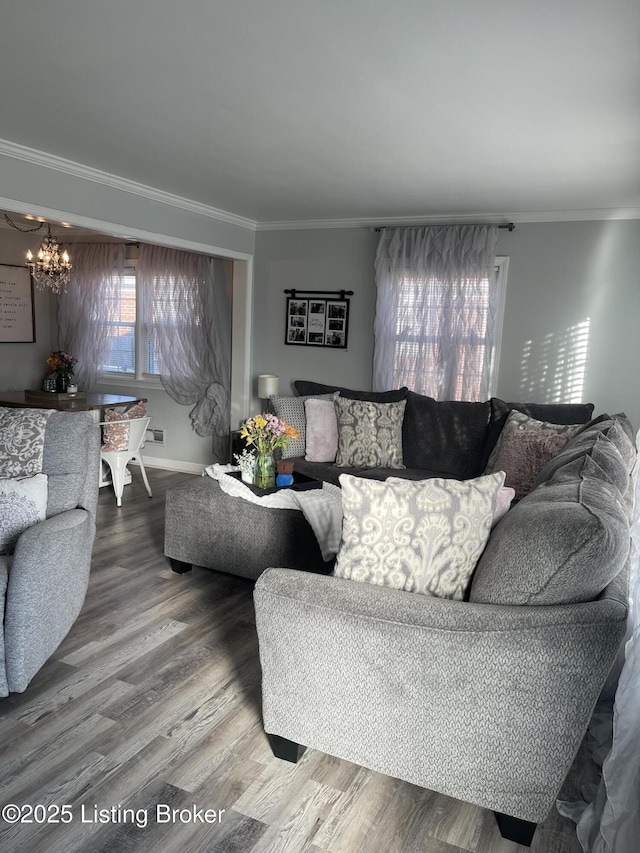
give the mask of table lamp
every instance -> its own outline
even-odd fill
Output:
[[[258,376],[258,398],[269,401],[270,396],[279,394],[279,376],[270,374],[264,374]],[[266,410],[269,410],[268,405]]]

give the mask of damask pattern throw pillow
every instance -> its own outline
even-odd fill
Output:
[[[0,445],[2,452],[0,459],[0,478],[15,478],[41,473],[44,449],[44,439],[47,422],[54,409],[35,409],[29,408],[15,409],[0,406]]]
[[[342,474],[340,480],[344,520],[342,538],[334,572],[336,576],[433,596],[460,600],[464,597],[473,572],[489,538],[498,496],[504,481],[504,473],[499,473],[465,481],[436,478],[417,482],[391,477],[383,482]]]
[[[402,429],[406,400],[389,403],[378,403],[360,400],[351,400],[338,397],[335,402],[338,425],[338,451],[336,457],[336,465],[343,467],[379,468],[380,467],[403,469]]]
[[[28,528],[45,519],[46,514],[48,491],[48,478],[46,474],[40,473],[29,477],[0,480],[0,555],[11,554],[20,535]]]
[[[106,452],[124,450],[128,449],[129,435],[129,426],[128,421],[135,418],[147,417],[147,410],[143,403],[138,403],[125,412],[119,412],[113,409],[105,409],[105,421],[111,421],[109,425],[104,427],[103,436],[103,444],[101,448],[102,452]]]

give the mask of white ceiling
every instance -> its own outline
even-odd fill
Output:
[[[28,0],[3,0],[0,18],[0,137],[262,223],[324,220],[474,216],[557,215],[597,211],[640,216],[640,2],[636,0],[284,0]]]

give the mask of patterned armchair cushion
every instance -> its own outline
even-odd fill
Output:
[[[113,422],[109,425],[104,427],[103,434],[103,445],[101,449],[104,452],[127,450],[129,441],[129,426],[128,421],[132,419],[146,417],[147,413],[146,406],[142,403],[137,403],[125,412],[119,412],[113,409],[105,409],[105,421]]]
[[[381,585],[432,596],[463,600],[474,569],[490,535],[499,493],[505,477],[499,473],[463,482],[438,478],[422,481],[410,481],[392,477],[383,482],[345,475],[340,476],[344,517],[342,538],[334,574],[339,577]]]
[[[18,478],[0,480],[0,554],[12,554],[19,536],[28,528],[41,521],[45,520],[46,516],[48,488],[48,479],[46,474],[40,473],[35,475]]]
[[[55,411],[48,409],[34,409],[30,408],[14,409],[0,406],[0,477],[9,478],[29,476],[42,472],[46,428],[50,417]]]

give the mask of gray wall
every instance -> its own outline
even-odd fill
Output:
[[[253,346],[252,375],[255,381],[260,373],[272,373],[280,376],[280,394],[292,393],[291,382],[296,379],[309,379],[357,388],[371,387],[373,344],[372,332],[375,304],[374,260],[377,237],[369,228],[260,231],[256,236],[256,250],[254,272]],[[347,350],[284,345],[286,297],[283,291],[291,288],[302,290],[354,290],[354,295],[350,299],[350,317]],[[254,383],[254,402],[258,405],[256,387]]]
[[[518,224],[514,232],[500,231],[498,254],[510,257],[497,395],[510,400],[550,401],[574,399],[594,402],[598,412],[626,410],[636,427],[640,429],[640,403],[637,392],[638,339],[635,327],[640,317],[640,224],[639,220],[529,224]],[[374,262],[377,235],[366,228],[302,231],[258,232],[256,242],[253,359],[252,376],[269,372],[281,376],[281,393],[287,393],[292,379],[305,378],[361,388],[370,388],[373,345],[372,327],[375,301]],[[284,346],[285,300],[283,289],[293,287],[301,289],[354,289],[348,352]]]
[[[510,257],[509,273],[497,391],[499,397],[512,400],[550,401],[572,398],[595,403],[596,412],[626,410],[636,429],[640,428],[640,401],[638,393],[638,363],[640,354],[637,326],[640,316],[640,220],[554,223],[518,225],[514,232],[501,232],[497,251]]]
[[[56,329],[56,300],[49,291],[42,292],[34,287],[34,299],[36,330],[36,343],[0,343],[0,390],[23,390],[29,388],[39,388],[42,380],[50,371],[46,364],[46,359],[55,342],[54,337]],[[42,239],[42,234],[24,234],[0,226],[0,265],[24,266],[27,249],[38,249]]]

